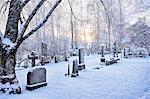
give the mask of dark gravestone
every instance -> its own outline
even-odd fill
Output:
[[[77,60],[73,60],[73,65],[71,77],[74,77],[79,76],[78,71],[78,61]]]
[[[124,58],[128,58],[126,56],[126,50],[125,47],[123,52],[124,54]]]
[[[46,78],[46,69],[42,67],[38,68],[36,68],[29,71],[27,75],[27,84],[26,89],[32,91],[33,90],[47,85]]]
[[[32,52],[30,57],[28,54],[28,59],[31,59],[32,63],[32,67],[36,66],[35,65],[35,60],[39,58]]]
[[[116,52],[117,50],[116,43],[114,43],[113,50],[113,57],[116,57]]]
[[[80,49],[79,50],[79,61],[78,70],[82,70],[85,69],[84,58],[84,49],[82,48]]]
[[[102,54],[101,58],[101,62],[104,62],[105,63],[104,50],[104,46],[102,46],[101,53]]]
[[[55,56],[54,58],[54,62],[57,63],[59,62],[58,56]]]

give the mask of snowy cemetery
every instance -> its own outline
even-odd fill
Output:
[[[150,43],[150,21],[149,8],[150,4],[149,0],[128,0],[124,1],[120,0],[1,0],[0,3],[0,99],[25,99],[29,98],[34,99],[105,99],[150,99]]]

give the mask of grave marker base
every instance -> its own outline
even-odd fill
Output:
[[[105,64],[105,58],[101,58],[101,62],[104,62]]]
[[[41,87],[47,86],[47,82],[45,82],[41,83],[32,85],[27,85],[26,88],[27,90],[31,91],[35,89],[37,89]]]
[[[71,77],[75,77],[79,76],[79,74],[72,74]]]
[[[81,70],[85,69],[85,64],[79,64],[78,66],[78,70]]]

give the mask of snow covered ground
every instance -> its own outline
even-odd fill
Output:
[[[21,70],[17,70],[17,75],[19,79],[21,87],[22,87],[22,94],[20,95],[2,95],[1,94],[0,99],[150,99],[150,57],[145,58],[141,58],[123,59],[116,64],[108,66],[100,65],[100,56],[96,55],[92,55],[94,56],[86,56],[85,59],[86,69],[80,72],[79,73],[79,77],[75,78],[67,77],[63,75],[67,72],[67,68],[68,62],[63,62],[55,64],[56,63],[52,63],[45,66],[47,70],[47,78],[48,86],[37,89],[33,91],[28,91],[25,89],[26,85],[26,75],[29,69]],[[78,57],[72,57],[70,61],[71,61]],[[93,69],[96,67],[102,67],[99,69]],[[71,66],[72,62],[70,62]]]

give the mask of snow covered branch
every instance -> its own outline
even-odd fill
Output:
[[[22,39],[22,35],[23,36],[25,32],[28,27],[28,26],[32,19],[34,17],[38,10],[43,4],[46,0],[41,0],[38,4],[33,10],[31,14],[29,16],[25,23],[21,32],[20,34],[19,32],[18,40]],[[25,0],[28,1],[30,0]]]
[[[0,12],[2,12],[3,7],[4,9],[3,13],[5,13],[6,10],[7,10],[7,8],[10,1],[9,0],[7,1],[2,5],[2,7],[0,8]],[[4,7],[5,7],[5,8]]]
[[[24,6],[31,0],[24,0],[24,1],[21,6],[21,9],[25,7]]]
[[[40,24],[36,27],[23,37],[23,41],[24,40],[26,39],[39,29],[45,24],[53,12],[57,7],[61,1],[62,0],[58,0],[54,5],[50,11],[49,11],[47,15]]]

